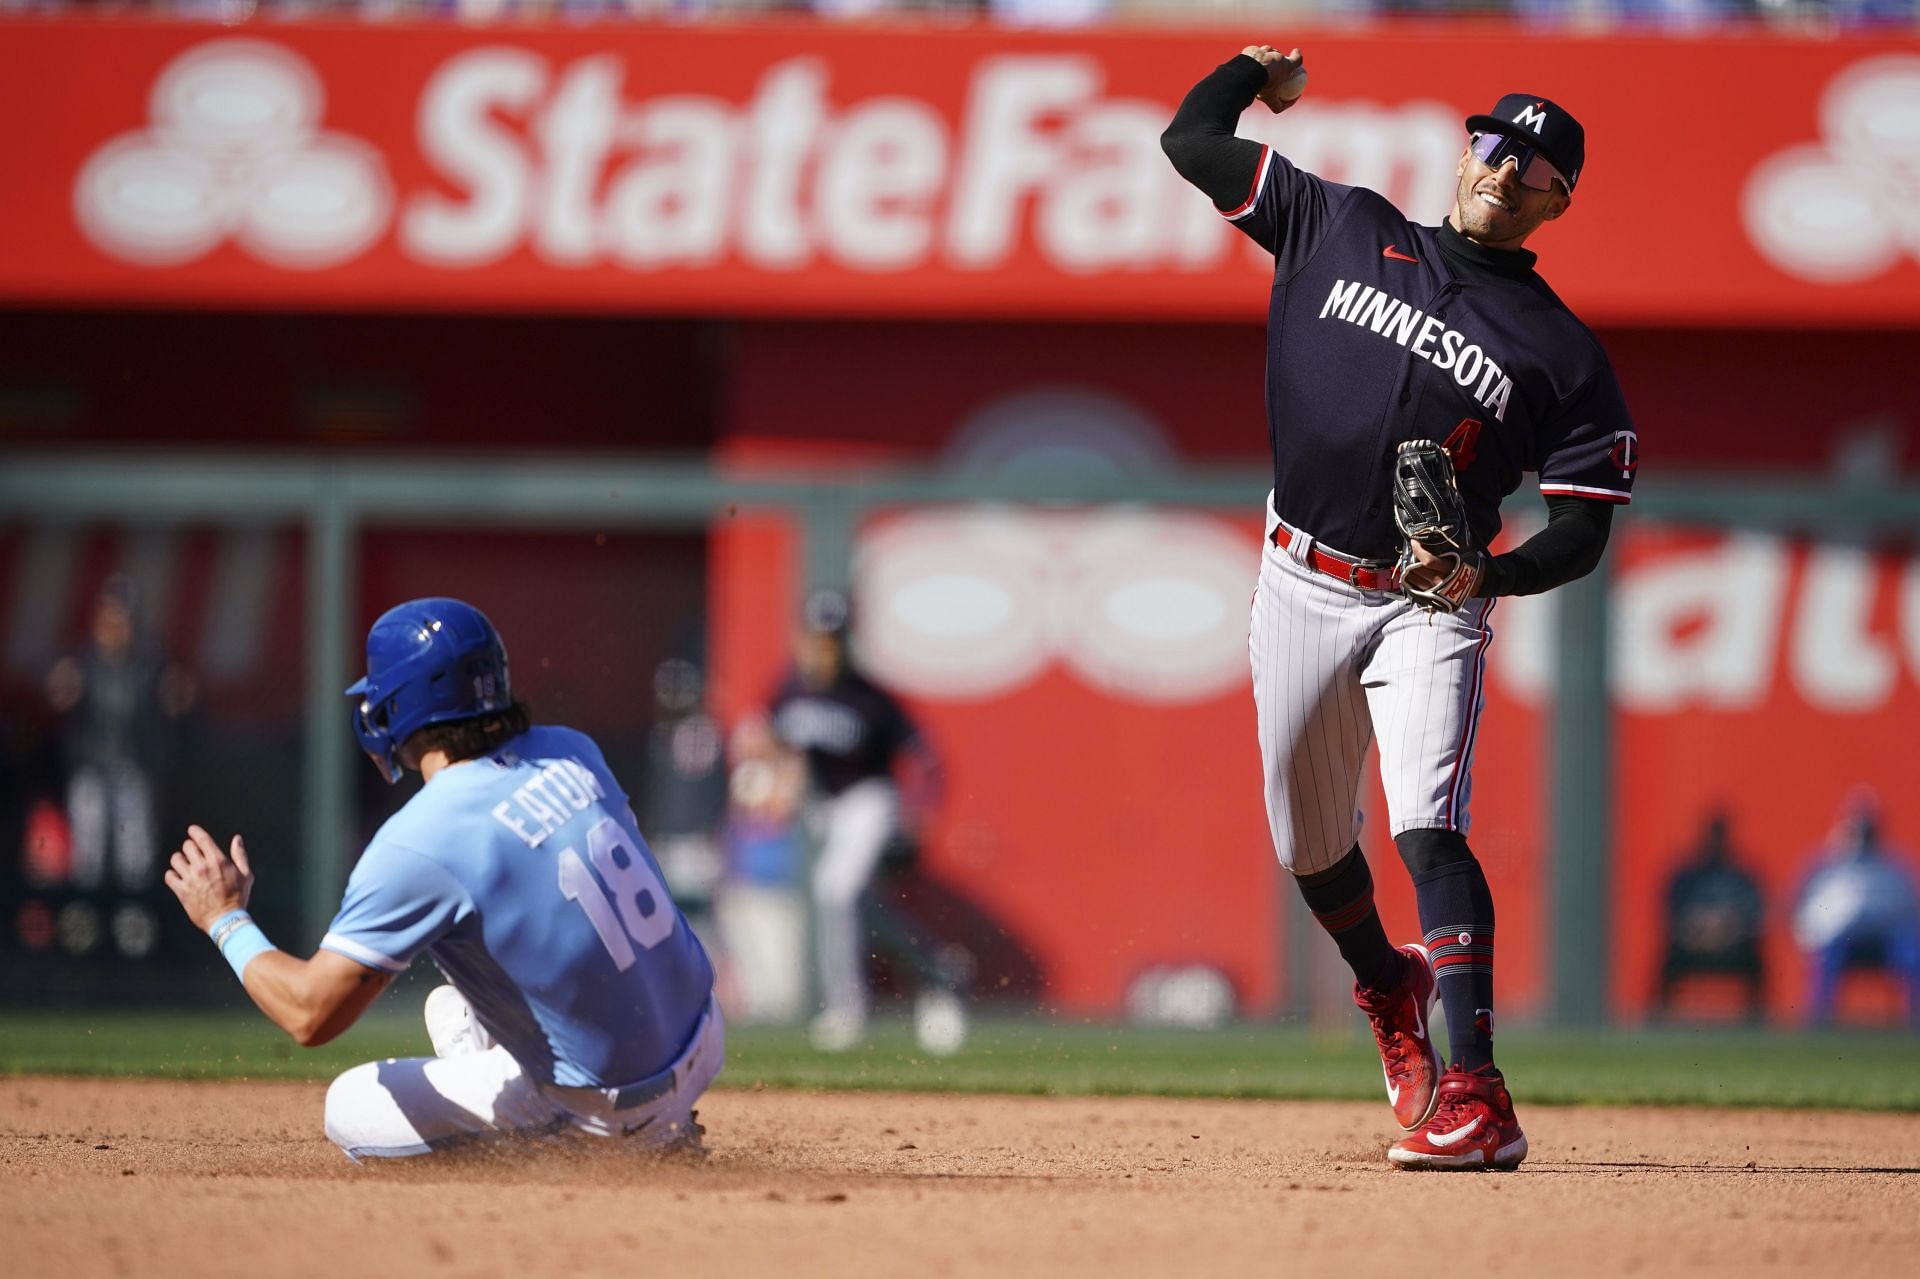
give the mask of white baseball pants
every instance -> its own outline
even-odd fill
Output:
[[[816,804],[815,817],[822,850],[813,870],[811,883],[816,912],[816,934],[823,1003],[827,1011],[856,1022],[864,1021],[869,1000],[865,977],[860,898],[874,877],[886,844],[898,828],[900,809],[898,791],[890,779],[870,778]]]
[[[714,909],[729,985],[723,989],[728,1013],[736,1023],[782,1024],[800,1021],[806,1012],[807,984],[807,903],[802,893],[789,887],[737,882],[722,884],[715,898]]]
[[[720,1071],[724,1055],[724,1028],[717,1004],[710,1004],[681,1057],[652,1079],[617,1089],[543,1085],[532,1078],[475,1020],[465,997],[449,984],[431,991],[424,1012],[436,1056],[365,1063],[342,1074],[330,1085],[325,1104],[325,1133],[353,1160],[415,1156],[474,1144],[552,1137],[565,1134],[622,1138],[644,1149],[659,1149],[694,1141],[693,1105]]]
[[[91,892],[106,885],[110,847],[115,887],[126,894],[142,891],[152,880],[158,852],[153,817],[153,787],[147,774],[132,762],[103,765],[84,764],[75,769],[68,786],[68,810],[72,840],[71,877],[76,888]]]
[[[1395,593],[1357,588],[1313,568],[1307,558],[1314,540],[1296,529],[1287,548],[1275,547],[1270,536],[1278,520],[1269,502],[1262,565],[1252,607],[1249,644],[1270,831],[1281,865],[1296,875],[1330,868],[1354,846],[1360,835],[1359,791],[1366,752],[1376,736],[1392,834],[1419,827],[1468,831],[1472,757],[1483,697],[1493,599],[1472,599],[1458,614],[1428,614]]]

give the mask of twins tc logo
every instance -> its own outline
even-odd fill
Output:
[[[1614,433],[1614,440],[1609,455],[1611,463],[1620,470],[1622,479],[1629,479],[1638,468],[1637,433],[1631,430],[1619,430]]]
[[[394,197],[381,155],[361,140],[319,129],[324,107],[324,87],[308,62],[279,45],[252,39],[223,39],[197,45],[162,69],[149,96],[150,127],[119,135],[97,149],[82,168],[73,193],[75,215],[84,233],[103,252],[141,266],[175,266],[195,261],[229,239],[263,263],[298,269],[330,268],[359,256],[379,240],[390,220]]]

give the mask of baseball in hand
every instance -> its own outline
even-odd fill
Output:
[[[1269,46],[1261,46],[1256,58],[1269,68],[1269,82],[1257,96],[1275,113],[1282,112],[1294,104],[1304,93],[1307,83],[1307,74],[1300,50],[1296,48],[1282,57]]]

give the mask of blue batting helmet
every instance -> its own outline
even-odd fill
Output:
[[[375,622],[367,637],[367,675],[345,691],[359,700],[351,718],[358,741],[390,782],[397,782],[403,771],[397,759],[398,749],[415,731],[433,724],[469,718],[507,709],[512,705],[506,649],[491,622],[478,610],[460,600],[436,597],[412,600],[392,608]]]

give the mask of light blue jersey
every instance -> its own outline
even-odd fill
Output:
[[[712,994],[713,971],[708,957],[671,900],[623,793],[591,738],[568,728],[541,726],[511,740],[495,755],[446,767],[380,829],[351,874],[340,912],[320,945],[373,968],[398,974],[425,949],[471,1004],[480,1023],[536,1080],[560,1086],[618,1087],[645,1079],[669,1065],[686,1045]]]

